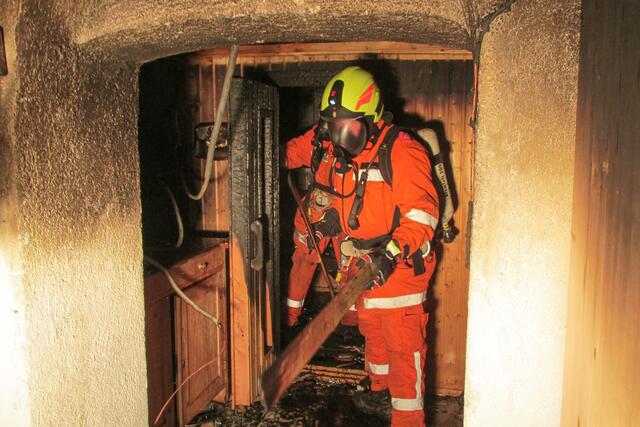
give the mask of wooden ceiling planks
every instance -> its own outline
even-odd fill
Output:
[[[279,44],[247,45],[240,46],[237,62],[240,66],[250,66],[289,63],[335,61],[351,61],[361,59],[414,60],[472,60],[472,54],[469,50],[448,48],[443,46],[401,42],[379,41],[377,42],[355,42],[301,43]],[[188,59],[192,62],[207,62],[222,65],[227,63],[230,47],[220,47],[191,54]]]

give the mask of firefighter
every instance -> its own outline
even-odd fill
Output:
[[[333,77],[325,88],[321,105],[321,116],[326,122],[335,160],[327,178],[336,194],[333,201],[346,239],[340,246],[344,256],[351,256],[349,277],[367,263],[374,263],[380,272],[357,303],[360,332],[365,336],[365,367],[369,375],[371,389],[356,392],[352,398],[357,407],[366,412],[386,416],[391,412],[391,424],[397,426],[420,426],[425,424],[424,405],[424,373],[426,350],[426,327],[428,316],[424,308],[428,284],[437,262],[429,247],[439,220],[438,196],[431,178],[431,167],[428,155],[424,147],[407,133],[393,126],[391,114],[384,112],[380,91],[371,74],[358,67],[348,67]]]
[[[329,211],[333,196],[327,189],[329,171],[331,167],[332,158],[331,154],[332,148],[327,136],[325,127],[315,125],[312,129],[286,143],[284,151],[284,164],[287,169],[293,169],[301,167],[311,167],[313,176],[313,183],[311,189],[305,198],[306,212],[308,218],[313,225],[316,241],[321,252],[325,251],[332,239],[336,260],[340,261],[338,234],[340,230],[336,210]],[[289,278],[286,304],[287,308],[287,325],[291,328],[296,324],[304,306],[304,302],[318,263],[318,257],[315,251],[299,208],[295,213],[293,238],[295,246]]]

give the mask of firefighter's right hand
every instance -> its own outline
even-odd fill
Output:
[[[374,253],[362,256],[356,265],[359,269],[363,268],[366,264],[371,264],[373,270],[377,272],[372,281],[368,285],[366,289],[375,289],[384,285],[395,268],[396,262],[395,258],[391,258],[384,253]]]
[[[337,211],[334,207],[324,212],[320,220],[313,225],[316,242],[319,242],[326,237],[330,237],[337,236],[341,231],[339,216]],[[314,249],[314,246],[310,236],[308,236],[307,241],[309,249]]]
[[[383,252],[375,252],[368,255],[364,255],[356,264],[359,268],[363,267],[365,263],[371,263],[374,271],[377,271],[376,275],[370,284],[368,285],[367,289],[374,289],[383,286],[387,281],[401,257],[398,243],[393,239],[390,238],[383,247]]]

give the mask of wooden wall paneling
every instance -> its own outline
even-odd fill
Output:
[[[571,256],[571,270],[569,284],[562,426],[638,426],[640,421],[640,371],[638,364],[640,357],[640,256],[640,168],[640,103],[639,75],[640,29],[636,24],[640,18],[640,9],[636,1],[596,1],[583,2],[576,130],[576,150],[574,175]]]
[[[172,330],[172,320],[171,301],[168,295],[146,306],[145,328],[147,369],[149,425],[152,424],[167,398],[171,395],[174,389],[173,351]],[[176,405],[174,400],[169,406],[157,425],[161,427],[172,427],[176,425]]]
[[[214,116],[214,75],[213,64],[209,62],[203,62],[199,64],[199,105],[198,112],[200,122],[213,122]]]
[[[299,43],[256,45],[246,45],[240,46],[237,63],[251,65],[277,63],[293,63],[327,61],[352,61],[374,56],[379,59],[394,60],[471,60],[471,52],[463,49],[453,49],[442,46],[400,42],[392,42],[386,41],[376,42],[370,41],[366,42],[355,42]],[[207,59],[212,58],[215,64],[226,64],[229,51],[229,47],[224,47],[202,51],[194,55],[194,60],[201,58]]]
[[[452,331],[448,321],[451,311],[452,287],[455,283],[455,248],[450,245],[443,245],[442,259],[439,264],[439,268],[436,274],[436,280],[432,283],[435,308],[431,311],[433,316],[430,321],[435,322],[434,327],[435,332],[433,354],[435,358],[436,367],[433,371],[427,374],[427,378],[431,378],[437,394],[449,394],[450,384],[453,378],[451,360],[455,356],[453,352],[454,347]],[[449,95],[450,87],[449,88],[450,78],[447,63],[441,62],[434,62],[433,67],[431,93],[431,100],[433,107],[433,113],[432,120],[438,121],[444,129],[444,137],[448,143],[457,136],[447,133],[447,124],[450,119],[447,114],[447,107],[451,99]],[[454,165],[454,160],[450,156],[450,167]]]
[[[418,115],[425,121],[442,128],[446,142],[442,144],[445,151],[449,148],[448,157],[458,204],[453,219],[460,233],[452,244],[443,244],[443,251],[434,280],[431,286],[429,307],[431,311],[429,330],[429,352],[427,366],[428,388],[439,395],[461,395],[464,388],[464,369],[466,349],[466,327],[468,296],[468,270],[465,264],[466,256],[466,227],[469,202],[472,198],[471,177],[471,134],[468,124],[470,109],[469,90],[471,83],[468,79],[471,67],[470,62],[455,61],[447,62],[427,62],[419,73],[424,82],[415,84],[413,95],[406,99],[405,112]]]
[[[472,83],[469,79],[471,72],[471,64],[453,63],[451,83],[451,102],[452,112],[449,116],[447,135],[451,135],[450,141],[451,147],[450,155],[458,198],[454,222],[461,232],[456,241],[457,246],[453,247],[449,255],[453,258],[450,265],[454,266],[455,273],[450,284],[456,291],[450,293],[446,322],[448,326],[447,331],[452,337],[451,343],[453,350],[451,354],[445,357],[445,363],[450,364],[451,370],[450,374],[440,387],[460,391],[464,389],[464,375],[466,352],[466,337],[469,271],[467,265],[468,238],[467,234],[468,212],[469,203],[474,198],[471,186],[473,136],[469,125],[471,100],[471,91]]]
[[[203,230],[229,232],[228,171],[228,160],[213,160],[212,175],[206,192],[200,202],[200,215],[199,228]],[[210,123],[214,122],[217,105],[221,91],[226,66],[214,65],[210,59],[195,63],[199,70],[198,77],[199,97],[197,117],[200,123],[206,122]],[[201,185],[206,165],[204,160],[199,160],[198,167],[201,179],[195,183],[194,188]],[[223,123],[227,123],[227,113],[224,114]]]
[[[208,319],[203,316],[179,298],[175,296],[175,341],[177,370],[175,383],[180,384],[183,380],[206,364],[209,364],[190,379],[177,394],[179,422],[183,425],[193,418],[206,404],[227,387],[227,356],[226,337],[227,333],[226,310],[226,251],[223,245],[218,245],[210,254],[208,260],[214,267],[215,273],[185,288],[184,293],[198,305],[222,321],[222,328],[218,328]]]

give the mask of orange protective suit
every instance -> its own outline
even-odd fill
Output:
[[[295,229],[293,237],[295,248],[292,258],[292,267],[290,271],[286,304],[287,308],[287,324],[292,327],[296,322],[303,308],[306,296],[318,264],[318,259],[315,251],[308,248],[307,241],[308,232],[299,209],[295,213],[294,225]],[[285,146],[284,156],[286,168],[311,167],[311,156],[313,151],[314,127],[302,135],[287,142]],[[323,144],[327,154],[320,160],[314,179],[319,184],[327,186],[332,158],[330,154],[331,147],[328,141]],[[308,217],[312,223],[317,222],[322,216],[324,209],[319,208],[312,200],[308,200],[307,205],[311,207],[307,211]],[[331,240],[330,238],[323,238],[317,246],[323,253]],[[340,262],[339,247],[338,239],[335,239],[333,247],[335,251],[338,262]]]
[[[335,199],[336,208],[340,215],[342,228],[350,238],[368,239],[389,233],[403,251],[404,261],[399,262],[383,286],[365,291],[357,304],[360,330],[365,337],[365,364],[370,376],[372,391],[389,388],[392,399],[392,426],[420,426],[425,424],[424,411],[424,371],[426,351],[426,326],[428,317],[424,309],[428,284],[435,267],[436,260],[432,253],[419,258],[424,263],[425,273],[416,276],[410,258],[424,243],[432,240],[439,217],[437,193],[431,179],[431,166],[427,153],[421,145],[404,132],[398,134],[391,153],[393,185],[385,183],[379,170],[373,166],[369,168],[361,212],[358,217],[359,227],[353,229],[347,224],[355,196],[353,192],[358,179],[368,164],[378,162],[377,151],[390,126],[380,121],[381,132],[376,140],[368,142],[363,151],[353,159],[351,168],[344,175],[333,171],[332,180],[336,191],[349,197]],[[392,230],[396,206],[400,214],[398,226]],[[348,276],[355,275],[352,267]]]

